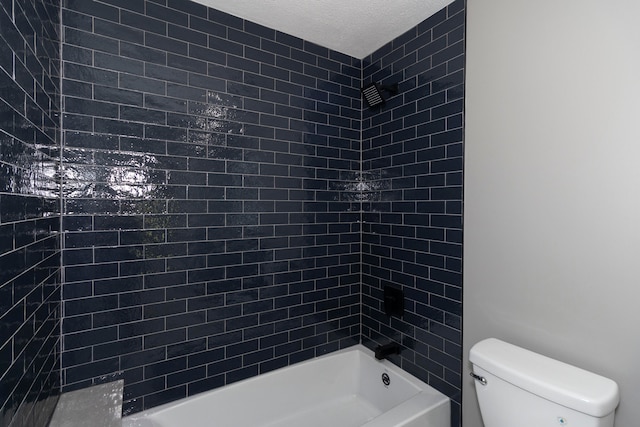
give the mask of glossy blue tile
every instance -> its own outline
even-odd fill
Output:
[[[232,34],[235,30],[228,28],[224,25],[211,21],[206,18],[206,13],[199,16],[195,15],[190,16],[190,28],[201,32],[220,37],[225,37],[225,35],[229,34],[229,38],[233,40]]]
[[[117,86],[118,78],[117,73],[106,70],[97,69],[77,64],[69,63],[65,63],[64,69],[65,71],[65,77],[72,79],[89,83],[99,83],[105,85]]]
[[[182,41],[160,35],[158,35],[151,33],[146,33],[145,38],[144,45],[147,47],[166,51],[182,55],[187,55],[188,49],[189,47],[187,42]]]
[[[120,10],[120,23],[122,24],[141,29],[147,32],[163,35],[166,35],[167,31],[167,25],[165,21],[141,14],[142,13],[133,13],[126,10]],[[65,25],[74,25],[71,23],[67,23],[65,20]]]
[[[364,206],[382,213],[370,217],[363,234],[363,311],[372,314],[365,316],[364,325],[367,330],[363,343],[372,346],[385,340],[385,336],[398,334],[404,343],[415,342],[420,350],[421,367],[415,367],[416,372],[453,398],[459,412],[459,385],[443,387],[445,370],[459,365],[460,356],[444,356],[440,347],[430,356],[430,348],[445,341],[459,346],[460,334],[451,329],[461,326],[454,321],[459,312],[461,293],[451,293],[448,298],[434,299],[428,305],[420,303],[412,307],[404,318],[383,333],[384,314],[380,312],[380,290],[386,278],[405,287],[411,299],[420,299],[410,292],[414,283],[430,280],[429,292],[446,285],[460,286],[461,231],[462,169],[462,88],[455,89],[450,98],[446,92],[462,85],[462,64],[457,58],[465,56],[462,44],[464,5],[458,4],[450,16],[445,9],[364,60],[364,79],[383,81],[401,73],[412,78],[418,85],[407,85],[403,103],[397,98],[378,111],[372,111],[363,126],[363,144],[364,172],[389,177],[392,191],[383,191],[380,199],[392,202]],[[438,341],[427,339],[421,331],[426,326]],[[446,230],[457,232],[447,241]],[[450,314],[452,322],[446,323],[444,314]],[[449,72],[446,61],[453,61]]]
[[[133,11],[140,13],[144,13],[144,0],[111,0],[110,3],[114,6],[125,9]]]
[[[168,23],[172,23],[180,26],[187,27],[188,23],[189,17],[187,13],[181,12],[175,9],[165,7],[155,3],[147,1],[146,4],[146,15],[150,17],[156,18],[160,20]]]
[[[207,369],[207,379],[180,378],[174,371],[185,367],[165,363],[164,356],[140,357],[135,366],[155,364],[142,372],[168,374],[172,379],[167,387],[130,371],[128,410],[140,410],[184,394],[223,384],[240,379],[290,362],[341,347],[345,337],[357,337],[359,287],[344,288],[342,284],[355,283],[361,269],[368,275],[371,267],[360,265],[359,191],[354,174],[339,173],[359,170],[361,134],[359,82],[363,65],[367,63],[194,3],[174,1],[123,3],[119,0],[109,0],[97,18],[115,23],[99,21],[96,32],[118,41],[121,50],[112,53],[114,44],[90,33],[85,20],[76,17],[90,15],[85,6],[71,2],[66,9],[68,34],[88,34],[87,40],[69,37],[65,79],[75,82],[67,99],[93,100],[96,86],[98,99],[118,106],[109,117],[110,107],[83,113],[79,105],[65,120],[74,129],[97,132],[97,136],[67,134],[70,145],[94,154],[75,158],[89,170],[97,164],[110,164],[110,172],[94,187],[118,189],[116,199],[99,199],[110,193],[92,190],[97,200],[70,198],[65,207],[67,216],[79,215],[74,227],[89,237],[95,229],[118,233],[114,247],[88,245],[100,236],[74,240],[69,259],[70,284],[93,282],[101,292],[117,291],[120,315],[112,318],[122,340],[143,336],[145,345],[171,346],[174,357],[182,357],[179,341],[186,347],[191,334],[208,339],[208,346],[223,346],[238,357]],[[375,120],[412,154],[404,157],[396,151],[384,153],[388,160],[364,153],[370,166],[395,174],[396,187],[426,204],[431,193],[413,188],[399,165],[416,165],[405,173],[421,174],[420,163],[460,157],[456,148],[425,154],[428,146],[406,141],[420,132],[427,142],[460,148],[455,132],[433,137],[418,110],[408,131],[403,131],[386,116]],[[98,343],[90,366],[100,371],[121,348],[117,341]],[[413,43],[413,50],[428,57],[444,49],[419,45],[432,42],[425,36],[416,42],[413,35],[427,32],[421,26],[395,41],[396,45]],[[257,339],[302,327],[311,326],[292,343]],[[188,356],[189,372],[201,373],[207,364],[221,359],[223,353],[206,357]],[[461,95],[452,79],[438,82],[451,103]],[[427,208],[441,215],[436,224],[452,215],[455,205],[431,205]],[[450,178],[444,185],[460,182],[454,163],[437,163]],[[206,285],[207,292],[231,292],[228,300],[201,300]],[[282,307],[301,303],[305,296],[319,305],[305,304],[291,311],[274,309],[274,296]],[[75,369],[73,378],[78,384],[95,379],[89,371]],[[422,227],[419,214],[402,207],[412,228]],[[389,69],[412,66],[410,57],[399,55]],[[330,311],[344,319],[343,329],[326,323]],[[101,155],[100,150],[139,152],[118,158]],[[447,130],[460,127],[461,112],[450,115]],[[403,246],[400,258],[421,247],[417,244]],[[386,189],[379,181],[365,182],[374,192]],[[423,87],[409,103],[426,98],[429,88]],[[352,188],[353,201],[342,202],[343,189]],[[120,22],[107,16],[112,7],[120,8]],[[239,331],[223,334],[224,319],[235,319],[228,327]],[[399,104],[398,119],[402,119],[412,107]],[[129,318],[141,310],[154,321]],[[128,98],[126,89],[144,93],[143,98]],[[386,71],[370,66],[367,72],[380,77]],[[409,273],[388,272],[403,283]],[[200,312],[207,310],[208,320],[220,319],[206,325]],[[345,307],[326,298],[340,295]],[[80,292],[71,301],[94,298]],[[369,246],[375,259],[384,251]],[[391,201],[403,196],[386,190]],[[94,266],[89,254],[105,262]],[[95,65],[85,52],[95,50]],[[143,44],[138,35],[140,30],[148,32]],[[106,326],[108,309],[98,323]],[[124,24],[122,38],[113,33]],[[113,221],[125,212],[133,217]],[[278,322],[267,328],[256,322]],[[18,204],[13,215],[27,210]],[[442,104],[431,98],[433,109]],[[384,239],[387,245],[404,244]],[[121,366],[130,363],[121,355]]]
[[[145,406],[141,409],[147,409],[173,401],[187,397],[187,391],[185,385],[175,387],[166,389],[162,391],[145,396],[144,401]]]
[[[144,43],[144,32],[138,29],[96,18],[94,21],[93,32],[97,34],[113,38],[117,37],[119,40],[135,43]]]
[[[137,44],[124,41],[120,41],[120,45],[119,54],[124,57],[165,66],[167,63],[167,53],[164,51],[143,46]]]
[[[91,31],[92,29],[93,20],[91,16],[73,11],[66,9],[62,10],[62,18],[64,22],[73,27],[80,30],[87,31]]]
[[[227,37],[231,41],[237,42],[243,45],[250,46],[256,48],[260,48],[261,43],[262,39],[258,36],[248,33],[244,31],[237,30],[233,28],[228,28],[226,34],[223,32],[219,32],[216,34],[211,34],[223,38]]]
[[[65,29],[65,39],[78,46],[103,52],[118,54],[118,44],[117,40],[104,36],[97,35],[89,32],[81,31],[70,28]]]
[[[59,6],[38,2],[5,5],[0,12],[0,23],[3,40],[0,45],[3,56],[0,66],[8,70],[13,69],[5,59],[12,62],[15,54],[15,81],[0,71],[1,98],[3,107],[0,122],[2,129],[0,159],[5,165],[16,165],[2,169],[2,184],[0,192],[0,234],[4,240],[0,247],[0,262],[3,266],[0,276],[0,290],[2,311],[6,313],[0,326],[0,346],[3,358],[0,368],[0,374],[7,386],[0,397],[0,405],[4,408],[0,423],[20,426],[45,425],[53,410],[52,403],[59,392],[59,376],[54,373],[59,369],[60,357],[57,350],[60,338],[60,265],[61,259],[59,234],[60,210],[55,194],[59,189],[59,184],[54,176],[42,175],[36,179],[23,177],[25,167],[32,171],[49,169],[54,175],[59,168],[58,161],[48,155],[51,149],[57,152],[60,104],[58,40]],[[23,42],[33,39],[38,36],[38,45]],[[16,19],[12,21],[6,13],[7,9]],[[34,91],[33,81],[40,83]]]
[[[207,47],[208,43],[208,35],[199,31],[195,31],[183,26],[179,25],[168,24],[168,36],[175,39],[194,44]]]
[[[168,7],[176,9],[192,15],[201,16],[206,16],[207,12],[207,8],[200,4],[192,2],[185,2],[181,0],[168,0],[167,5]]]
[[[202,74],[206,74],[207,70],[207,62],[198,58],[195,56],[190,56],[190,57],[168,53],[167,56],[166,65],[183,70],[191,71],[196,72]],[[197,46],[193,46],[188,49],[196,53],[201,51]],[[202,54],[199,56],[206,56],[206,54]],[[217,60],[220,61],[221,57]]]
[[[164,330],[164,319],[159,318],[157,319],[150,319],[128,324],[120,325],[118,328],[119,334],[121,338],[127,337],[142,336]],[[123,355],[123,367],[126,368],[133,366],[137,366],[153,362],[155,360],[161,360],[164,356],[165,349],[163,348],[158,351],[150,351],[130,356]]]

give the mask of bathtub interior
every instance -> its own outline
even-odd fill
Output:
[[[400,369],[388,362],[380,362],[369,355],[363,351],[353,352],[353,356],[358,358],[354,366],[359,367],[356,371],[356,376],[350,386],[355,388],[355,394],[361,396],[382,412],[385,412],[416,395],[422,391],[421,383]]]
[[[296,427],[303,425],[310,427],[333,425],[344,427],[371,426],[400,426],[402,419],[417,416],[405,413],[407,409],[421,414],[431,406],[445,405],[448,417],[448,399],[388,362],[376,361],[365,347],[359,345],[344,350],[284,368],[170,404],[165,405],[123,419],[123,427],[178,427],[186,424],[195,427],[207,427],[213,425],[217,427]],[[448,427],[448,424],[434,424],[433,427]],[[382,425],[374,421],[383,417]]]

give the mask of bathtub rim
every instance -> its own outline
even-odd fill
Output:
[[[280,372],[293,367],[302,367],[326,358],[337,357],[351,352],[360,353],[360,357],[366,357],[376,363],[381,364],[383,368],[401,377],[419,390],[415,395],[367,423],[366,426],[374,427],[377,423],[373,423],[379,418],[389,418],[400,411],[395,408],[414,406],[416,402],[424,402],[430,405],[419,407],[422,414],[428,410],[438,408],[443,406],[450,407],[450,398],[444,394],[388,360],[377,360],[374,356],[374,352],[362,344],[355,344],[350,346],[283,367],[229,384],[189,396],[123,417],[122,420],[139,421],[173,408],[204,399],[215,393],[225,389],[240,387],[258,378],[266,378],[276,375]]]

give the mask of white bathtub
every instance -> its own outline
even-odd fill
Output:
[[[352,347],[184,399],[123,418],[122,427],[327,427],[450,427],[450,403],[447,397],[389,362],[376,360],[371,352],[361,344]]]

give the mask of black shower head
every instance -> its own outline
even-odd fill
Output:
[[[374,107],[379,106],[385,103],[385,99],[383,96],[383,91],[387,92],[392,95],[396,95],[398,92],[398,84],[388,85],[382,85],[374,82],[367,85],[361,88],[361,91],[365,100],[369,107]]]

